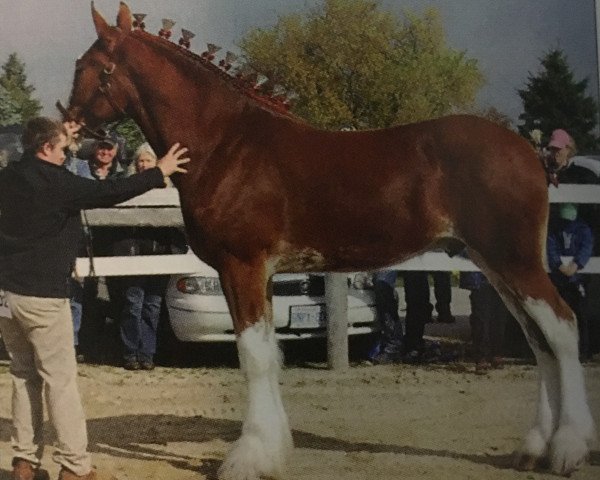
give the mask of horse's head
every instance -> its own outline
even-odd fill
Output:
[[[129,114],[136,94],[135,88],[126,74],[124,67],[119,64],[119,48],[123,40],[132,31],[132,16],[128,6],[121,2],[118,14],[116,27],[111,27],[95,8],[92,1],[92,15],[98,39],[76,63],[75,76],[68,109],[62,112],[66,120],[74,120],[85,124],[92,129],[103,123],[117,120]]]

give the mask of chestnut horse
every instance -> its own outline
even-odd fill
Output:
[[[545,173],[531,146],[517,134],[475,116],[454,116],[386,129],[354,132],[322,131],[251,98],[215,66],[175,44],[132,27],[131,11],[122,2],[114,28],[92,7],[92,15],[98,39],[78,61],[67,116],[92,127],[127,116],[133,117],[157,152],[163,153],[176,141],[190,148],[189,172],[174,179],[180,195],[186,230],[194,253],[218,271],[234,323],[241,368],[248,382],[248,407],[241,434],[219,470],[220,479],[282,478],[292,439],[278,384],[280,357],[272,321],[270,282],[276,272],[372,270],[395,264],[434,247],[452,250],[466,244],[471,259],[484,271],[520,323],[536,356],[540,372],[537,416],[519,451],[517,467],[531,469],[548,460],[554,472],[569,474],[585,460],[595,431],[585,392],[583,373],[578,357],[576,318],[552,285],[544,268],[545,244],[549,206]]]

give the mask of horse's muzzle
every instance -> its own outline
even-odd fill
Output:
[[[63,121],[72,121],[76,122],[81,125],[81,130],[85,135],[85,136],[97,139],[101,139],[106,136],[106,132],[101,129],[93,130],[86,126],[85,122],[76,118],[76,116],[74,115],[65,108],[59,100],[58,100],[55,105],[63,117]]]

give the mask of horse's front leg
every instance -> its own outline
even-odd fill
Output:
[[[246,378],[248,387],[248,404],[241,437],[236,441],[219,470],[219,479],[224,480],[257,480],[264,477],[271,478],[282,478],[288,456],[293,446],[291,434],[281,398],[279,386],[279,374],[281,363],[281,354],[276,341],[273,323],[269,273],[265,269],[264,262],[258,261],[250,263],[229,259],[225,267],[221,269],[221,280],[234,323],[241,369]]]

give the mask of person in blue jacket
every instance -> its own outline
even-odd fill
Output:
[[[557,288],[560,294],[577,316],[578,323],[580,356],[582,360],[589,360],[591,355],[589,340],[589,325],[585,309],[587,297],[585,277],[579,271],[583,269],[591,257],[594,243],[593,235],[589,225],[578,218],[578,210],[577,205],[570,203],[564,203],[559,206],[559,217],[550,225],[547,242],[547,254],[551,280]],[[568,262],[564,263],[560,257],[573,257]]]

